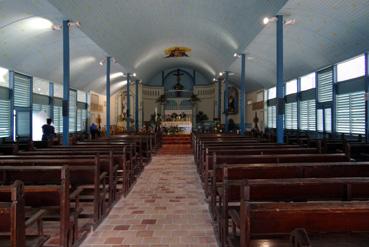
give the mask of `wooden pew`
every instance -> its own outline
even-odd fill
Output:
[[[93,219],[93,224],[96,228],[100,224],[104,216],[108,213],[110,206],[104,202],[108,194],[107,187],[105,181],[107,178],[107,173],[100,170],[100,164],[97,157],[95,160],[87,159],[25,159],[0,159],[0,170],[4,167],[14,167],[15,170],[18,167],[30,167],[35,166],[42,170],[45,169],[51,165],[58,165],[60,166],[69,165],[68,171],[69,175],[69,184],[73,190],[79,190],[79,199],[87,202],[91,202],[93,206],[93,210],[92,214],[84,213],[79,216],[81,217]],[[30,177],[27,173],[25,178],[20,179],[26,183],[27,178],[30,184],[35,185],[44,184],[44,181],[34,172],[34,178]],[[22,174],[16,174],[19,176]]]
[[[38,210],[26,216],[26,211],[24,201],[24,186],[22,182],[17,179],[11,186],[0,186],[0,232],[2,233],[0,237],[0,246],[19,247],[37,247],[42,246],[44,242],[49,238],[43,234],[43,223],[42,218],[46,211],[44,210]],[[37,224],[38,231],[38,235],[26,235],[26,229],[34,225]]]
[[[208,161],[205,165],[205,173],[204,182],[209,181],[209,178],[212,178],[210,187],[214,190],[216,183],[213,169],[213,165],[216,171],[220,164],[246,164],[269,163],[273,163],[276,165],[280,163],[295,163],[299,162],[303,163],[314,162],[344,162],[349,160],[344,154],[285,154],[263,155],[242,155],[238,156],[230,155],[217,155],[214,152],[211,160],[208,156],[207,161]],[[205,185],[205,190],[209,191],[209,186]]]
[[[64,150],[65,151],[51,152],[21,152],[17,155],[0,156],[0,160],[7,160],[11,159],[20,160],[49,160],[57,159],[56,164],[62,165],[72,161],[71,165],[81,165],[83,166],[88,165],[95,166],[97,159],[100,174],[106,173],[108,178],[109,194],[109,204],[112,205],[114,200],[116,200],[117,172],[119,166],[120,168],[122,160],[121,161],[121,156],[114,157],[112,151],[100,152],[97,154],[93,152],[81,154],[75,154],[79,152],[72,152]],[[84,162],[89,159],[91,162]],[[82,161],[78,161],[78,159],[82,159]]]
[[[203,150],[205,150],[206,146],[211,145],[216,146],[214,145],[229,146],[234,146],[253,143],[258,143],[257,139],[245,138],[233,138],[229,139],[217,138],[215,139],[211,138],[213,139],[209,139],[201,140],[197,141],[194,154],[196,163],[198,164],[200,160],[200,155]]]
[[[80,243],[87,235],[87,231],[83,227],[79,227],[78,221],[79,215],[82,210],[79,206],[80,189],[70,192],[70,169],[66,166],[50,166],[46,167],[36,166],[0,166],[0,183],[6,185],[11,184],[20,178],[25,184],[25,193],[24,197],[26,206],[36,209],[46,209],[45,220],[56,220],[60,222],[59,232],[60,246],[67,247]]]
[[[138,176],[142,172],[143,168],[140,163],[136,159],[136,155],[133,150],[135,149],[129,144],[128,146],[112,145],[83,145],[61,146],[55,147],[47,149],[42,149],[32,152],[32,154],[41,154],[45,152],[51,153],[58,152],[64,153],[65,152],[74,152],[77,154],[82,154],[99,153],[103,154],[103,153],[112,151],[114,160],[120,164],[118,172],[120,174],[119,178],[119,182],[123,184],[123,193],[126,195]],[[120,154],[123,157],[119,157]]]
[[[229,214],[229,209],[238,209],[238,202],[240,202],[240,192],[242,186],[247,186],[247,193],[250,202],[260,202],[264,201],[273,202],[282,202],[280,201],[291,202],[320,201],[337,200],[335,201],[362,200],[367,200],[369,197],[369,190],[367,189],[369,184],[369,177],[332,177],[328,178],[300,178],[278,179],[265,179],[229,180],[225,178],[221,192],[222,204],[221,212],[215,211],[218,213],[219,229],[221,229],[221,239],[227,240],[228,234],[228,220],[230,216],[237,217],[234,213]],[[234,224],[233,228],[238,227]],[[232,207],[228,205],[233,205]]]
[[[251,240],[261,238],[264,236],[271,238],[275,237],[279,238],[287,235],[296,228],[304,228],[308,233],[335,232],[347,233],[354,232],[369,232],[369,223],[367,220],[369,213],[369,201],[325,201],[303,202],[250,202],[247,197],[243,194],[241,202],[240,212],[238,218],[236,213],[232,219],[235,223],[240,225],[240,238],[239,242],[233,239],[229,241],[230,246],[242,246],[246,247],[251,246]],[[369,242],[369,236],[366,241]]]
[[[347,143],[345,147],[345,152],[348,157],[357,161],[368,161],[369,159],[369,144],[363,143]]]
[[[0,154],[5,154],[6,156],[6,154],[10,155],[11,154],[15,154],[19,151],[19,147],[17,143],[1,143],[0,146]]]
[[[265,148],[263,149],[270,148],[268,149],[275,148],[303,148],[303,146],[297,145],[278,144],[272,143],[235,143],[222,145],[222,143],[209,143],[205,145],[200,149],[199,158],[199,171],[201,171],[202,170],[204,166],[204,162],[206,162],[206,157],[210,150],[211,151],[233,150],[235,150],[256,149]],[[320,149],[318,149],[319,151],[320,153]]]
[[[211,146],[206,148],[206,151],[204,156],[205,158],[200,165],[200,172],[201,178],[204,178],[205,168],[205,163],[210,163],[209,159],[213,156],[214,153],[221,156],[224,155],[240,156],[241,155],[261,155],[284,154],[317,154],[321,151],[317,148],[308,148],[296,146],[286,145],[268,144],[264,144],[266,145],[261,145],[245,146],[225,148],[223,146],[219,147],[213,147]]]

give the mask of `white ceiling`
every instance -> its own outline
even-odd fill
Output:
[[[74,88],[103,92],[105,69],[97,63],[108,54],[116,58],[117,62],[112,67],[112,73],[123,72],[136,72],[141,80],[148,83],[153,76],[162,70],[178,67],[187,67],[197,69],[210,79],[220,71],[230,70],[236,73],[231,80],[238,82],[240,67],[240,61],[232,56],[234,52],[246,52],[254,58],[247,61],[247,90],[253,90],[273,86],[275,79],[275,25],[262,26],[261,21],[264,16],[270,16],[280,13],[296,19],[296,25],[285,27],[285,79],[288,80],[369,50],[369,0],[201,0],[68,0],[0,0],[0,66],[15,70],[57,82],[62,82],[62,32],[58,31],[31,29],[29,22],[34,17],[42,17],[59,24],[66,18],[81,21],[81,29],[71,28],[71,84]],[[193,48],[189,58],[165,59],[163,49],[177,45]],[[124,78],[120,77],[113,80],[112,89],[117,90]]]

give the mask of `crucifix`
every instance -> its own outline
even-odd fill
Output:
[[[177,84],[180,84],[182,74],[183,75],[185,74],[181,72],[180,69],[177,69],[176,73],[173,75],[177,77]]]

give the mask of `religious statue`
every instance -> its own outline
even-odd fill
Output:
[[[228,109],[227,114],[237,114],[238,112],[238,93],[237,89],[233,87],[229,87],[228,90]]]

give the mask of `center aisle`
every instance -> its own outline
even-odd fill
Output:
[[[82,246],[86,247],[109,246],[123,246],[168,247],[197,246],[210,247],[217,246],[208,208],[193,159],[193,155],[158,155],[153,157],[151,162],[145,169],[134,188],[127,197],[122,199],[117,203],[103,223],[99,227],[85,242]]]

